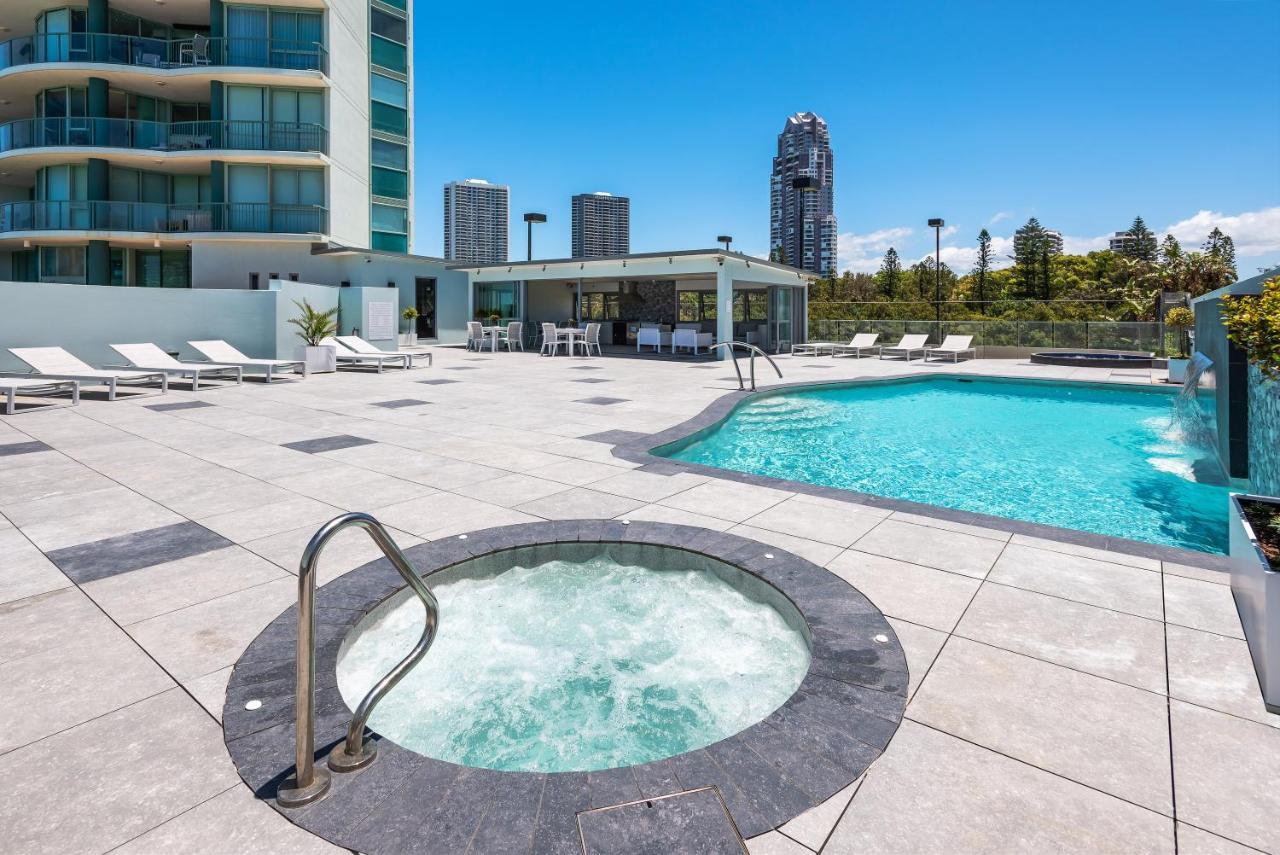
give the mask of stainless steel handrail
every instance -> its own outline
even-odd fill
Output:
[[[332,537],[345,528],[356,526],[365,530],[423,603],[426,617],[422,635],[410,653],[373,687],[360,702],[348,727],[346,738],[332,749],[328,761],[329,768],[337,772],[350,772],[367,766],[376,757],[376,743],[364,738],[365,725],[372,711],[382,699],[424,656],[435,637],[438,624],[438,602],[382,525],[369,514],[354,512],[335,517],[319,529],[306,546],[299,566],[298,585],[299,590],[295,743],[296,755],[295,774],[280,785],[276,801],[285,808],[299,807],[314,802],[326,794],[330,785],[329,772],[314,765],[315,577],[320,555]]]
[[[730,355],[738,378],[740,391],[746,389],[741,371],[734,350],[735,346],[748,349],[751,354],[749,363],[750,375],[750,391],[756,391],[754,361],[757,353],[764,357],[774,369],[779,379],[783,377],[782,372],[767,353],[757,346],[745,342],[735,341],[716,343],[710,349],[725,347]]]

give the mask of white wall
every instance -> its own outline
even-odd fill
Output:
[[[354,246],[367,246],[370,238],[370,153],[368,0],[330,0],[327,19],[330,87],[328,94],[329,148],[329,191],[330,234],[336,242]]]

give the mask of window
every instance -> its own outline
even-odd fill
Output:
[[[678,322],[690,322],[711,321],[716,319],[716,293],[712,291],[679,291],[678,296]]]
[[[768,294],[764,291],[739,291],[734,294],[734,322],[751,321],[767,321]]]
[[[372,232],[372,249],[384,251],[404,253],[408,251],[408,240],[406,235],[396,235],[377,232]]]
[[[375,73],[370,75],[371,96],[373,100],[403,108],[407,108],[408,102],[407,84],[383,75]]]
[[[52,247],[40,247],[40,277],[42,281],[81,283],[85,278],[86,246],[64,246]]]
[[[190,255],[188,250],[139,250],[134,253],[134,285],[138,287],[174,287],[183,288],[190,287]]]
[[[371,209],[372,228],[377,231],[407,234],[408,226],[408,209],[393,206],[378,204],[372,204]]]
[[[371,122],[373,129],[402,136],[408,136],[408,115],[407,110],[380,103],[375,102],[371,103]]]
[[[583,293],[580,308],[580,315],[582,319],[598,321],[607,320],[617,320],[620,316],[620,295],[616,293]]]
[[[404,171],[408,171],[408,150],[406,145],[384,141],[379,139],[372,139],[371,144],[371,150],[372,162],[374,166],[390,168]]]
[[[394,16],[377,9],[371,9],[370,19],[372,32],[376,35],[397,43],[403,45],[407,44],[407,23],[405,19]]]
[[[394,171],[379,167],[372,167],[372,191],[374,195],[397,199],[407,199],[408,189],[408,177],[406,172]]]
[[[479,318],[487,318],[496,315],[504,319],[518,317],[518,309],[517,305],[518,291],[515,283],[483,283],[476,286],[475,314]]]
[[[408,69],[407,48],[378,37],[376,35],[371,38],[371,61],[374,65],[405,74]]]

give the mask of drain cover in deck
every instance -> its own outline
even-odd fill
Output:
[[[665,796],[585,811],[577,815],[585,855],[628,855],[694,852],[730,855],[746,855],[746,847],[716,787],[712,786],[680,792]]]

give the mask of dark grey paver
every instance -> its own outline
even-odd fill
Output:
[[[462,381],[442,378],[438,378],[436,379],[432,379],[416,381],[417,382],[426,385],[440,385],[457,383]]]
[[[0,457],[12,456],[43,451],[53,450],[49,445],[39,441],[29,441],[16,443],[0,444]]]
[[[147,409],[159,412],[177,411],[215,406],[214,404],[203,401],[179,401],[175,402],[148,405],[144,405]]]
[[[470,370],[479,370],[478,366],[446,366],[445,370],[461,371]]]
[[[589,378],[584,378],[576,379],[570,382],[595,384],[602,383],[614,382],[607,378],[600,378],[593,377]]]
[[[743,855],[747,850],[716,788],[709,787],[659,798],[639,801],[624,805],[589,811],[579,815],[578,820],[586,855],[620,855],[626,853],[637,855],[670,855],[674,853],[699,853],[729,855]]]
[[[194,522],[183,522],[47,552],[47,557],[75,582],[84,583],[155,565],[193,556],[234,545],[231,541]]]
[[[617,398],[602,396],[597,396],[589,398],[580,399],[573,402],[580,403],[598,405],[609,405],[626,402],[630,399]]]
[[[370,444],[374,444],[374,440],[348,435],[337,435],[329,437],[325,437],[282,444],[283,447],[308,453],[318,453]]]
[[[604,370],[603,366],[585,365],[578,365],[574,366],[571,366],[571,370]]]
[[[396,409],[414,406],[426,405],[433,402],[420,399],[396,399],[386,401],[370,403],[373,406],[390,409]]]

